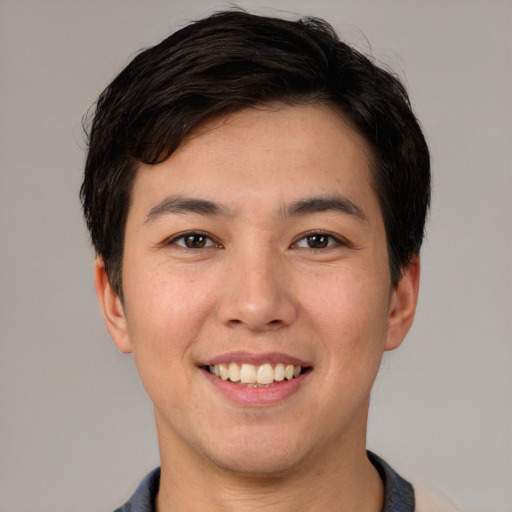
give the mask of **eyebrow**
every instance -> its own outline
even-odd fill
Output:
[[[368,220],[363,211],[352,201],[344,196],[337,195],[335,196],[321,196],[308,198],[296,201],[284,207],[282,211],[282,217],[302,216],[310,214],[332,211],[354,216],[363,221]],[[154,221],[164,215],[169,214],[174,214],[191,213],[209,216],[230,216],[230,211],[225,207],[209,200],[179,196],[170,196],[165,198],[150,210],[146,217],[144,223],[149,223]]]
[[[164,199],[150,210],[147,215],[144,223],[148,223],[154,221],[160,217],[167,214],[193,213],[202,215],[213,216],[222,215],[227,216],[228,212],[226,208],[216,203],[207,200],[196,198],[188,198],[181,196],[171,196]]]
[[[337,195],[335,196],[322,196],[309,198],[297,201],[284,208],[284,216],[299,216],[329,211],[333,211],[354,216],[363,221],[367,221],[367,218],[363,211],[351,200],[344,196]]]

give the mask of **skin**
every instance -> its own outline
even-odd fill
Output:
[[[412,323],[418,294],[419,263],[416,259],[404,270],[397,288],[391,286],[384,225],[377,198],[371,186],[370,151],[363,139],[333,110],[319,104],[310,106],[248,109],[202,126],[166,161],[156,166],[141,166],[134,185],[126,229],[123,268],[123,302],[111,288],[101,258],[97,259],[95,273],[96,288],[111,337],[122,352],[132,352],[143,383],[154,405],[162,465],[161,486],[156,505],[159,512],[178,510],[264,510],[381,511],[383,496],[382,482],[365,454],[365,435],[370,392],[384,351],[399,347]],[[277,351],[306,362],[311,368],[293,393],[271,405],[242,405],[222,394],[199,365],[231,350],[258,356]],[[205,200],[217,205],[218,212],[184,211],[167,207],[176,197]],[[296,212],[298,201],[339,198],[353,211],[329,207]],[[183,232],[204,234],[204,247],[186,247]]]

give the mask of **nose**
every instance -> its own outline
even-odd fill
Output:
[[[217,310],[218,320],[230,328],[243,328],[256,332],[272,331],[288,326],[293,323],[297,316],[297,308],[294,302],[285,262],[280,261],[279,255],[271,255],[268,251],[258,251],[259,254],[241,256],[231,261],[223,282],[221,295]]]

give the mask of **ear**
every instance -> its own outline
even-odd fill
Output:
[[[396,288],[392,292],[390,303],[390,310],[388,322],[388,330],[385,350],[392,350],[400,346],[411,326],[414,318],[418,297],[420,274],[420,262],[417,256],[408,266],[403,269],[400,280]]]
[[[106,326],[114,342],[119,350],[124,353],[129,353],[132,351],[128,333],[126,318],[121,300],[118,294],[113,290],[103,261],[101,257],[97,257],[95,261],[94,274],[94,279],[96,292],[103,314]]]

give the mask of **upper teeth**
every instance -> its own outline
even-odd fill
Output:
[[[287,365],[280,363],[273,367],[269,362],[258,366],[246,363],[240,364],[232,362],[228,364],[219,364],[209,366],[209,372],[225,380],[229,380],[233,382],[240,382],[244,384],[270,384],[275,381],[279,382],[285,379],[289,380],[299,376],[302,370],[302,366]]]

